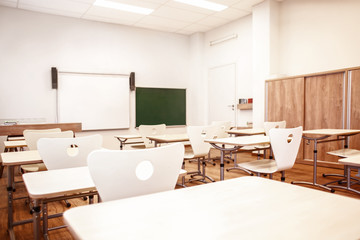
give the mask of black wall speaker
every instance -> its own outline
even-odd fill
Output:
[[[129,80],[130,90],[133,91],[135,90],[135,72],[131,72],[129,78]]]
[[[52,85],[52,89],[57,89],[58,87],[58,73],[57,68],[53,67],[51,69],[51,75]]]

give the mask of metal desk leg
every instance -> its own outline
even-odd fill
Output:
[[[47,203],[42,202],[44,203],[42,203],[43,219],[43,235],[44,239],[48,239],[48,218]]]
[[[290,183],[295,184],[301,184],[317,186],[318,187],[323,188],[332,192],[332,193],[336,191],[335,190],[326,186],[322,185],[317,183],[317,141],[320,139],[326,138],[324,137],[317,139],[311,139],[314,140],[314,151],[313,168],[313,182],[311,183],[312,182],[298,181],[294,181]]]
[[[11,239],[15,239],[14,228],[13,230],[14,225],[13,218],[13,191],[14,173],[14,167],[12,166],[8,166],[7,169],[7,183],[8,201],[8,231],[10,238]]]
[[[38,240],[39,238],[40,240],[40,222],[41,218],[40,213],[41,208],[40,210],[39,200],[35,199],[33,202],[33,223],[34,239]]]
[[[221,155],[220,162],[220,181],[223,181],[224,179],[224,161],[225,149],[224,151],[225,146],[223,144],[222,146],[222,150],[220,151]]]

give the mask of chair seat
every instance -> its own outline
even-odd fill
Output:
[[[186,176],[187,175],[187,171],[184,169],[180,169],[179,176],[179,177]]]
[[[21,169],[25,172],[33,172],[42,171],[46,171],[47,169],[44,163],[38,163],[40,164],[35,164],[21,165]]]
[[[328,152],[326,153],[328,154],[344,158],[347,157],[355,156],[356,155],[360,155],[360,150],[355,149],[351,149],[345,148],[343,149],[341,149]]]
[[[273,173],[277,171],[277,165],[275,161],[270,159],[264,159],[260,160],[257,160],[249,162],[241,163],[238,164],[238,167],[244,168],[254,172],[262,173],[266,173],[268,174]]]
[[[192,150],[190,149],[191,150],[186,150],[184,154],[184,159],[191,159],[195,158],[195,156]]]

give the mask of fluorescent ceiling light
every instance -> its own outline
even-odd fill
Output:
[[[119,10],[124,11],[126,11],[134,13],[148,15],[155,10],[152,9],[144,8],[126,4],[120,3],[104,0],[96,0],[96,1],[94,4],[94,5],[102,7],[110,8]]]
[[[199,7],[215,11],[221,11],[229,7],[224,5],[223,5],[204,0],[174,0],[174,1],[183,3]]]

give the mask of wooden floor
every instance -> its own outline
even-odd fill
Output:
[[[0,239],[9,239],[7,232],[7,203],[6,180],[6,172],[0,180]],[[286,172],[286,182],[289,183],[292,181],[312,181],[312,165],[295,164],[294,167]],[[15,212],[14,214],[15,220],[31,218],[28,205],[26,205],[24,200],[17,200],[15,203]],[[15,226],[15,232],[16,238],[20,240],[31,239],[33,238],[32,231],[32,224],[25,224],[27,225]],[[342,173],[342,171],[338,169],[323,168],[319,166],[318,171],[318,183],[325,183],[336,178],[332,177],[322,178],[322,173]],[[66,228],[63,229],[57,230],[50,232],[50,239],[73,239]],[[215,179],[217,182],[219,179],[219,164],[217,160],[216,166],[208,165],[206,169],[208,175]],[[58,202],[49,204],[49,214],[64,211],[67,209],[63,202]],[[236,177],[248,176],[248,174],[238,170],[234,170],[230,172],[225,172],[225,179],[238,178]],[[254,156],[249,153],[243,153],[238,155],[239,162],[256,159],[256,156]],[[15,196],[22,196],[26,194],[26,190],[23,184],[21,183],[16,185],[16,189]],[[338,194],[360,199],[360,195],[343,190],[337,190],[334,194]],[[72,207],[88,204],[81,199],[70,200]],[[62,218],[54,219],[49,221],[50,227],[62,224]],[[193,162],[194,163],[186,163],[186,169],[189,171],[194,171],[197,167],[197,163]],[[186,184],[190,187],[204,183],[196,182]],[[274,179],[280,181],[280,174],[274,174]],[[225,165],[226,168],[231,167],[234,163],[230,163]],[[360,185],[358,185],[353,187],[360,191]],[[17,176],[18,180],[20,180],[21,176]],[[318,190],[320,189],[316,188],[314,189]],[[356,172],[353,173],[355,176]]]

